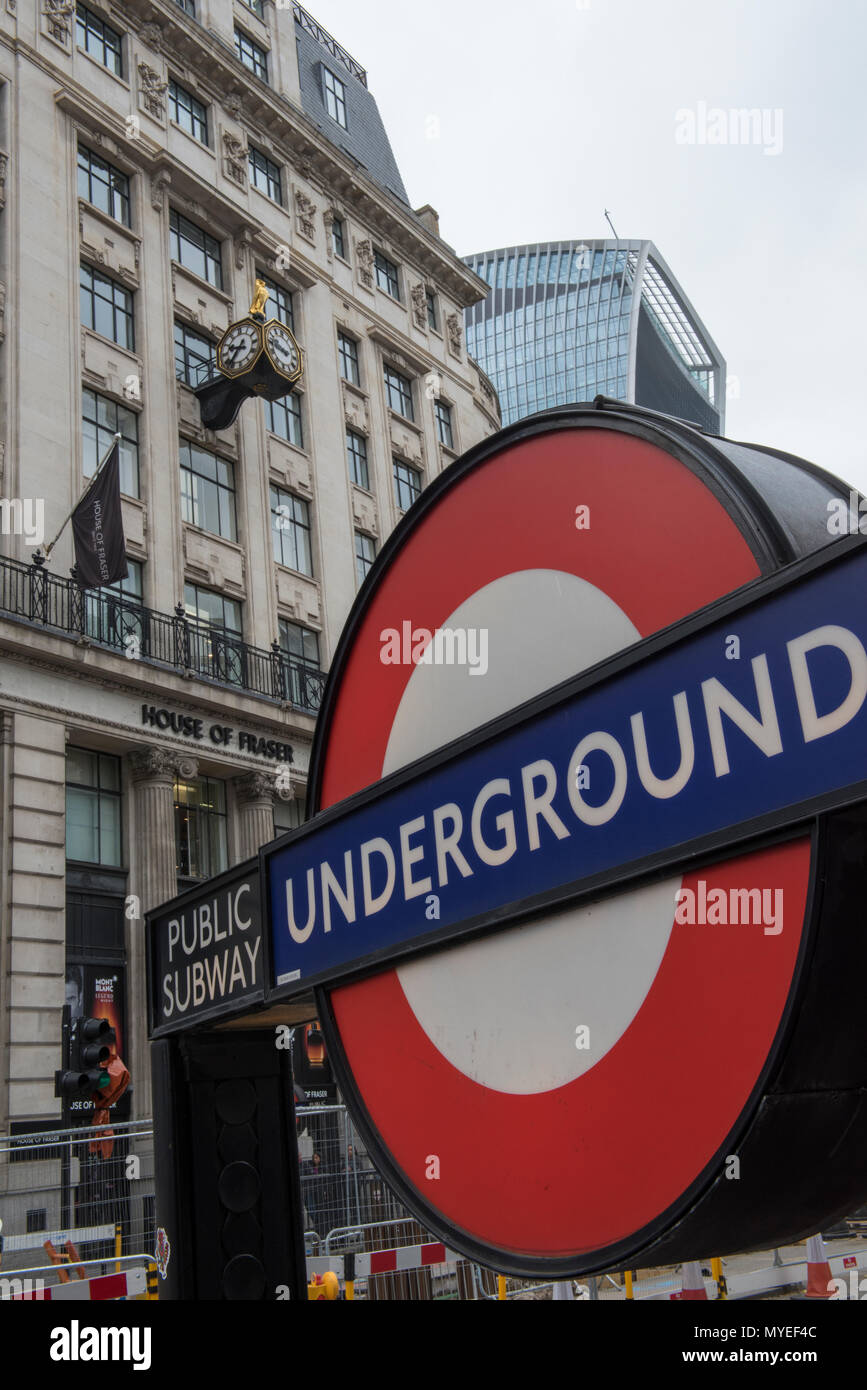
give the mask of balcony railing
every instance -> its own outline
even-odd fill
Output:
[[[73,579],[57,576],[44,569],[44,560],[30,565],[0,557],[0,614],[109,649],[132,660],[139,660],[291,705],[311,715],[318,712],[326,679],[323,671],[286,654],[276,641],[269,651],[256,648],[221,630],[189,620],[180,604],[173,615],[159,613],[107,589],[85,589]]]

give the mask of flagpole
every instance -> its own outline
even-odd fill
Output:
[[[74,513],[84,500],[95,484],[104,466],[114,449],[122,438],[122,434],[118,432],[113,435],[113,441],[99,463],[96,471],[81,496],[76,502],[64,521],[60,529],[52,541],[47,546],[45,552],[45,559],[47,560]]]

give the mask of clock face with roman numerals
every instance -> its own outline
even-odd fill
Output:
[[[279,322],[273,321],[265,328],[266,349],[273,366],[282,375],[295,381],[301,374],[301,352],[291,332]]]
[[[223,337],[218,348],[218,367],[223,374],[232,377],[240,375],[252,366],[261,353],[261,339],[259,326],[251,322],[242,322],[232,326]]]

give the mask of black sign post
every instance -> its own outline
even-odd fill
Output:
[[[279,1047],[280,1031],[263,1019],[258,1029],[254,1010],[265,1000],[259,860],[252,860],[184,894],[148,916],[149,1000],[156,1150],[157,1258],[161,1299],[261,1301],[304,1298],[306,1278],[291,1059],[288,1047]],[[244,1031],[219,1031],[228,1019],[246,1014]]]

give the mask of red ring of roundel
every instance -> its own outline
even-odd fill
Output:
[[[435,1049],[411,1011],[394,970],[331,992],[330,1001],[346,1062],[383,1143],[439,1229],[456,1228],[486,1246],[541,1259],[584,1254],[622,1241],[658,1219],[701,1174],[734,1127],[768,1059],[790,989],[803,926],[811,859],[809,840],[800,840],[719,864],[702,872],[710,887],[783,888],[786,925],[776,937],[756,927],[675,927],[659,971],[637,1017],[608,1054],[582,1078],[548,1092],[517,1096],[490,1090],[464,1076]],[[469,595],[507,573],[536,568],[564,570],[594,583],[616,602],[646,636],[758,576],[757,561],[725,508],[686,466],[647,440],[603,429],[561,430],[512,444],[459,479],[420,520],[383,575],[359,625],[332,710],[323,763],[321,809],[379,779],[392,723],[412,668],[381,664],[379,634],[405,620],[434,631]],[[578,506],[590,507],[590,529],[575,527]],[[433,1154],[439,1159],[439,1179],[426,1179]]]

